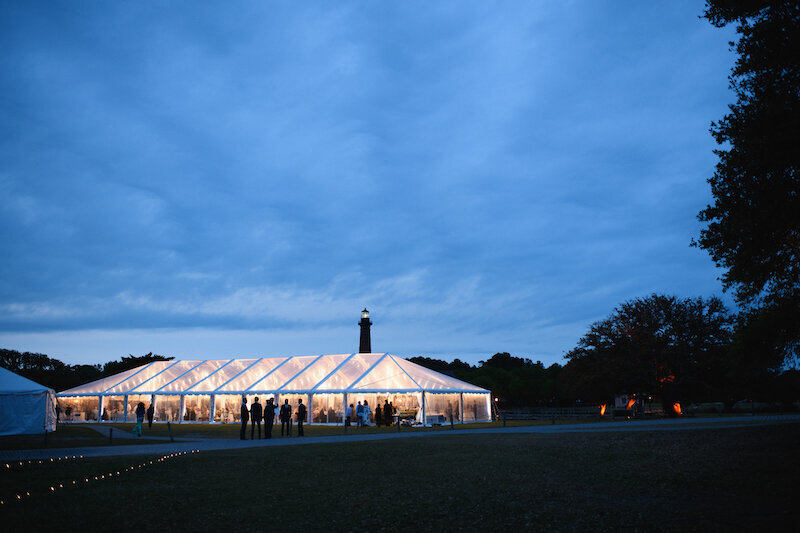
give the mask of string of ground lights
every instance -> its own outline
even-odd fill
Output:
[[[16,502],[28,500],[46,495],[51,495],[64,490],[85,486],[90,483],[120,478],[123,474],[135,471],[183,456],[200,453],[200,449],[188,451],[179,452],[163,455],[156,459],[132,465],[122,469],[96,475],[83,476],[79,478],[53,483],[46,489],[40,491],[22,490],[8,498],[0,498],[0,505],[6,505]],[[23,462],[19,460],[19,467],[31,464],[45,464],[62,460],[61,457],[54,459]],[[6,468],[10,470],[12,463],[6,463]],[[80,456],[72,456],[71,459],[84,458]],[[62,459],[67,461],[71,458],[67,456]]]

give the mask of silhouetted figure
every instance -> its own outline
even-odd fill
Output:
[[[284,404],[280,408],[281,432],[282,437],[284,434],[284,426],[286,429],[286,436],[291,436],[291,420],[292,414],[288,399],[286,399]]]
[[[371,409],[368,405],[367,401],[365,400],[363,405],[363,409],[362,413],[363,419],[362,425],[365,426],[369,426],[370,424]]]
[[[362,403],[359,401],[356,408],[356,415],[357,427],[362,427],[363,423],[363,408],[364,410]]]
[[[380,426],[382,422],[382,410],[380,405],[377,405],[375,412],[375,420],[376,426]]]
[[[146,413],[148,422],[148,427],[151,429],[154,418],[154,406],[152,402],[151,402],[148,408]]]
[[[68,405],[65,410],[66,421],[71,421],[72,407]]]
[[[251,428],[251,441],[254,437],[254,431],[257,425],[258,429],[258,439],[261,440],[261,429],[262,411],[262,407],[257,396],[255,398],[250,410],[251,414],[251,419],[252,423]]]
[[[101,419],[101,420],[106,421],[108,420],[108,416],[106,408],[104,407],[102,412]]]
[[[307,415],[307,411],[306,407],[303,403],[302,399],[297,400],[299,403],[297,412],[298,430],[298,436],[304,436],[303,424],[305,420]]]
[[[353,413],[353,404],[348,404],[350,405],[346,408],[345,415],[345,426],[351,426],[351,421]]]
[[[385,422],[385,426],[391,426],[393,423],[393,413],[390,406],[388,399],[386,399],[383,408],[383,415]]]
[[[273,398],[269,398],[264,408],[264,420],[265,438],[271,438],[271,435],[274,422],[275,414],[275,407]]]
[[[242,397],[241,414],[241,421],[240,440],[246,440],[246,429],[249,419],[249,411],[247,407],[247,401],[246,397]]]
[[[137,422],[133,429],[133,433],[141,437],[142,435],[142,425],[144,420],[145,414],[145,407],[143,402],[139,402],[136,409],[136,416]]]

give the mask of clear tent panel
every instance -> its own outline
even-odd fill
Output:
[[[491,398],[489,394],[481,394],[463,393],[463,417],[464,421],[482,421],[491,420],[490,409],[490,404]]]
[[[292,357],[287,360],[266,377],[253,385],[249,390],[268,391],[274,391],[278,390],[285,384],[290,381],[307,367],[311,363],[319,356],[301,356],[299,357]]]
[[[136,422],[136,415],[135,413],[139,402],[143,403],[146,410],[152,401],[152,394],[133,394],[127,396],[127,422]]]
[[[124,371],[124,372],[107,377],[61,392],[60,394],[75,394],[98,393],[104,392],[110,388],[127,379],[134,374],[140,371],[148,365],[143,365],[138,367]]]
[[[242,399],[242,395],[234,394],[232,395],[215,395],[215,406],[214,421],[224,423],[239,423],[241,419],[240,407]]]
[[[406,372],[388,355],[376,365],[356,383],[351,387],[356,390],[377,390],[408,389],[412,390],[420,388],[418,384],[408,376]]]
[[[283,386],[283,390],[294,391],[311,390],[350,356],[350,354],[323,355],[322,356],[294,378]]]
[[[208,360],[199,365],[183,376],[161,388],[158,392],[182,392],[189,389],[196,384],[207,377],[228,362],[227,360]]]
[[[322,383],[317,386],[316,391],[323,392],[327,390],[335,391],[346,390],[368,370],[383,354],[355,354],[348,360],[346,365],[344,365],[331,375]]]
[[[115,394],[126,393],[134,389],[143,383],[149,380],[161,372],[179,362],[173,361],[156,361],[147,366],[140,371],[132,375],[117,385],[105,392]]]
[[[123,422],[125,414],[125,405],[124,396],[120,395],[116,395],[114,396],[106,396],[102,398],[102,409],[101,420],[104,421]]]
[[[440,424],[449,423],[451,415],[454,422],[459,421],[460,417],[460,401],[461,395],[458,393],[449,393],[439,394],[425,393],[425,424]]]
[[[473,390],[477,392],[485,392],[484,389],[476,386],[431,370],[398,357],[393,359],[425,390]]]
[[[152,393],[158,391],[164,386],[177,379],[202,363],[199,361],[180,361],[175,364],[170,366],[154,376],[150,379],[129,391],[136,393]]]
[[[219,370],[211,374],[205,379],[188,388],[186,392],[212,392],[216,390],[227,382],[233,379],[258,359],[235,359],[226,364],[221,366]]]
[[[162,422],[173,422],[181,420],[182,415],[180,407],[181,403],[181,395],[155,395],[155,419]]]
[[[74,422],[96,421],[98,417],[99,401],[99,396],[65,396],[57,398],[58,403],[65,421]]]
[[[343,420],[344,411],[343,406],[344,395],[341,393],[332,393],[330,394],[314,394],[312,399],[313,403],[312,408],[312,421],[316,423],[341,424]]]
[[[209,421],[211,395],[186,395],[184,398],[184,410],[183,419],[186,421]]]
[[[289,358],[265,358],[257,362],[240,375],[220,389],[222,391],[245,391],[261,380],[282,363]]]

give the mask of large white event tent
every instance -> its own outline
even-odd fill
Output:
[[[394,355],[383,353],[354,353],[329,355],[186,361],[157,361],[81,386],[57,393],[62,412],[70,411],[69,419],[84,421],[134,421],[137,403],[154,404],[155,421],[239,422],[241,399],[246,396],[250,405],[256,396],[262,405],[272,396],[279,405],[288,399],[295,411],[300,398],[308,407],[308,423],[342,424],[346,405],[368,403],[374,416],[376,406],[391,402],[396,413],[402,412],[418,424],[449,423],[451,416],[455,423],[491,420],[491,396],[489,391],[426,368]]]
[[[55,394],[53,390],[8,370],[0,366],[0,435],[36,434],[56,430]]]

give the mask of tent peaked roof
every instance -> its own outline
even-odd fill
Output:
[[[14,394],[37,393],[45,392],[52,389],[21,376],[3,367],[0,367],[0,394]]]
[[[464,392],[485,393],[489,391],[416,364],[400,357],[384,353],[354,353],[310,356],[272,357],[249,359],[177,361],[157,361],[59,393],[59,395],[179,394],[210,394],[275,393],[283,394],[302,393],[317,394],[351,392]]]

